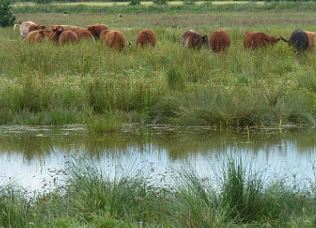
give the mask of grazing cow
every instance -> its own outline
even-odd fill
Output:
[[[295,30],[291,35],[288,41],[289,45],[293,47],[297,52],[306,51],[311,46],[307,33],[301,30]]]
[[[126,41],[125,37],[123,33],[119,31],[113,31],[105,30],[100,34],[100,38],[108,47],[115,48],[120,51],[125,47],[125,43]]]
[[[87,27],[87,31],[88,30],[92,33],[95,38],[96,39],[100,39],[100,36],[102,32],[108,30],[108,27],[106,25],[102,24],[94,24],[96,25],[91,25]]]
[[[137,34],[136,45],[139,46],[144,47],[150,45],[153,47],[156,45],[156,35],[153,31],[149,30],[146,29],[141,31]]]
[[[306,31],[304,31],[308,37],[309,43],[308,48],[310,49],[314,49],[316,44],[316,32]]]
[[[197,49],[201,49],[202,46],[207,46],[208,44],[208,39],[207,35],[202,35],[197,33],[197,32],[190,30],[185,32],[184,32],[181,37],[181,43],[184,47],[189,48]]]
[[[94,36],[93,35],[90,31],[86,29],[79,28],[77,29],[71,29],[72,31],[76,33],[80,41],[81,40],[86,39],[90,39],[94,40]]]
[[[256,48],[262,48],[267,46],[268,45],[274,45],[281,40],[287,42],[283,37],[276,37],[270,36],[262,32],[246,32],[244,38],[244,47],[249,48],[255,49]]]
[[[209,45],[213,52],[218,53],[225,51],[230,45],[230,38],[229,36],[224,30],[220,29],[219,30],[213,31],[210,35]]]
[[[58,42],[60,44],[66,44],[78,42],[79,40],[78,36],[74,31],[70,30],[65,30],[59,35]]]
[[[33,31],[44,29],[47,27],[39,25],[34,22],[30,21],[23,21],[25,22],[21,22],[20,29],[20,34],[22,38],[26,38],[27,34]]]
[[[62,26],[53,26],[51,31],[49,32],[48,37],[49,40],[57,44],[59,39],[60,34],[65,30]]]
[[[41,42],[47,39],[49,35],[49,31],[47,30],[35,30],[37,31],[33,31],[29,33],[28,34],[26,37],[26,41],[30,42],[31,43]]]
[[[22,22],[19,21],[19,22],[13,25],[13,30],[18,30],[16,29],[20,28]]]

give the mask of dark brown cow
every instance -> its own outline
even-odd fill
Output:
[[[208,44],[208,39],[207,35],[202,35],[194,31],[190,30],[185,32],[184,32],[181,37],[181,43],[184,47],[189,48],[197,49],[201,49],[202,46],[207,46]]]
[[[91,25],[86,28],[92,33],[95,38],[95,39],[99,39],[100,38],[100,34],[104,31],[109,29],[108,28],[106,25],[102,24],[94,24],[96,25]]]

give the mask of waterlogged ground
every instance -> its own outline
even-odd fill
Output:
[[[314,143],[316,139],[316,130],[312,129],[280,130],[274,129],[251,132],[221,132],[206,128],[197,128],[151,127],[144,129],[127,127],[120,133],[115,134],[93,135],[89,134],[82,125],[68,126],[57,129],[53,129],[49,127],[2,127],[0,131],[0,184],[12,182],[24,187],[29,191],[48,191],[63,184],[61,179],[69,161],[75,159],[79,162],[87,160],[92,160],[97,168],[101,169],[104,174],[112,178],[119,175],[134,174],[138,172],[148,173],[158,185],[172,185],[171,178],[175,172],[180,170],[189,163],[198,172],[201,177],[210,177],[221,171],[223,163],[230,157],[241,158],[248,168],[257,171],[269,182],[282,179],[287,183],[296,185],[302,188],[308,186],[310,182],[315,180],[316,148]]]

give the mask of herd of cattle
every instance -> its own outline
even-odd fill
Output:
[[[31,21],[24,21],[19,24],[20,28],[20,35],[28,41],[32,43],[47,40],[61,44],[78,42],[79,40],[86,39],[94,40],[99,39],[104,42],[108,46],[120,50],[124,49],[126,43],[126,39],[124,35],[121,31],[112,30],[103,24],[97,24],[88,26],[85,28],[81,28],[76,26],[64,25],[43,26]],[[316,41],[316,32],[311,32],[299,30],[295,30],[291,35],[289,39],[286,39],[281,36],[277,37],[268,35],[261,32],[246,32],[244,38],[244,46],[247,48],[262,48],[270,45],[274,45],[280,41],[287,42],[290,46],[294,47],[296,51],[302,51],[314,48]],[[184,32],[181,37],[181,43],[184,47],[196,49],[200,49],[204,46],[210,48],[213,52],[217,53],[225,51],[230,46],[231,40],[227,32],[222,29],[219,29],[212,32],[209,37],[191,30]],[[148,46],[155,47],[157,40],[156,34],[153,31],[146,29],[139,32],[136,39],[136,45],[141,47]]]

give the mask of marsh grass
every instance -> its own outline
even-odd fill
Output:
[[[121,27],[132,46],[127,46],[121,53],[105,47],[101,42],[80,42],[79,44],[58,46],[50,43],[28,44],[19,38],[17,32],[9,29],[1,29],[0,41],[1,45],[0,60],[5,63],[0,65],[0,123],[5,124],[51,124],[86,123],[97,128],[101,133],[103,129],[116,129],[123,123],[136,122],[146,124],[158,123],[184,125],[202,125],[228,127],[254,127],[281,126],[285,124],[315,124],[316,107],[314,73],[316,65],[315,55],[311,52],[299,57],[283,42],[274,47],[260,50],[245,50],[242,45],[242,37],[245,30],[240,27],[227,28],[232,40],[231,48],[225,53],[219,55],[211,53],[207,48],[197,51],[184,49],[179,43],[179,38],[184,29],[180,27],[165,27],[153,25],[158,37],[157,48],[138,49],[134,44],[138,29]],[[285,37],[291,33],[292,27],[275,27],[269,28],[264,26],[259,28],[271,34],[283,34]],[[68,23],[77,22],[77,16],[72,16],[67,19]],[[209,29],[204,25],[200,25],[200,31],[207,34]],[[124,22],[111,21],[119,27],[123,26]],[[168,24],[172,24],[175,19],[169,18]],[[51,20],[62,20],[57,17],[52,16]],[[120,123],[110,126],[112,122]],[[264,13],[259,16],[265,18]],[[86,23],[80,19],[79,23]],[[117,114],[121,117],[113,118]],[[227,14],[224,20],[228,20]]]
[[[92,160],[84,159],[72,160],[66,167],[64,174],[65,182],[63,186],[48,193],[35,194],[30,196],[16,186],[12,185],[1,187],[0,196],[0,225],[7,227],[43,226],[56,227],[82,226],[113,227],[138,227],[141,222],[150,227],[162,226],[167,227],[208,227],[243,226],[275,226],[292,227],[303,226],[312,227],[315,223],[315,215],[316,209],[313,183],[310,189],[299,190],[294,185],[286,186],[283,181],[268,182],[260,175],[244,165],[240,159],[234,160],[230,159],[224,162],[221,171],[216,177],[210,176],[206,178],[199,177],[194,169],[188,165],[184,166],[182,170],[177,171],[172,185],[159,186],[149,174],[135,170],[124,169],[110,178],[106,173],[101,173]]]

